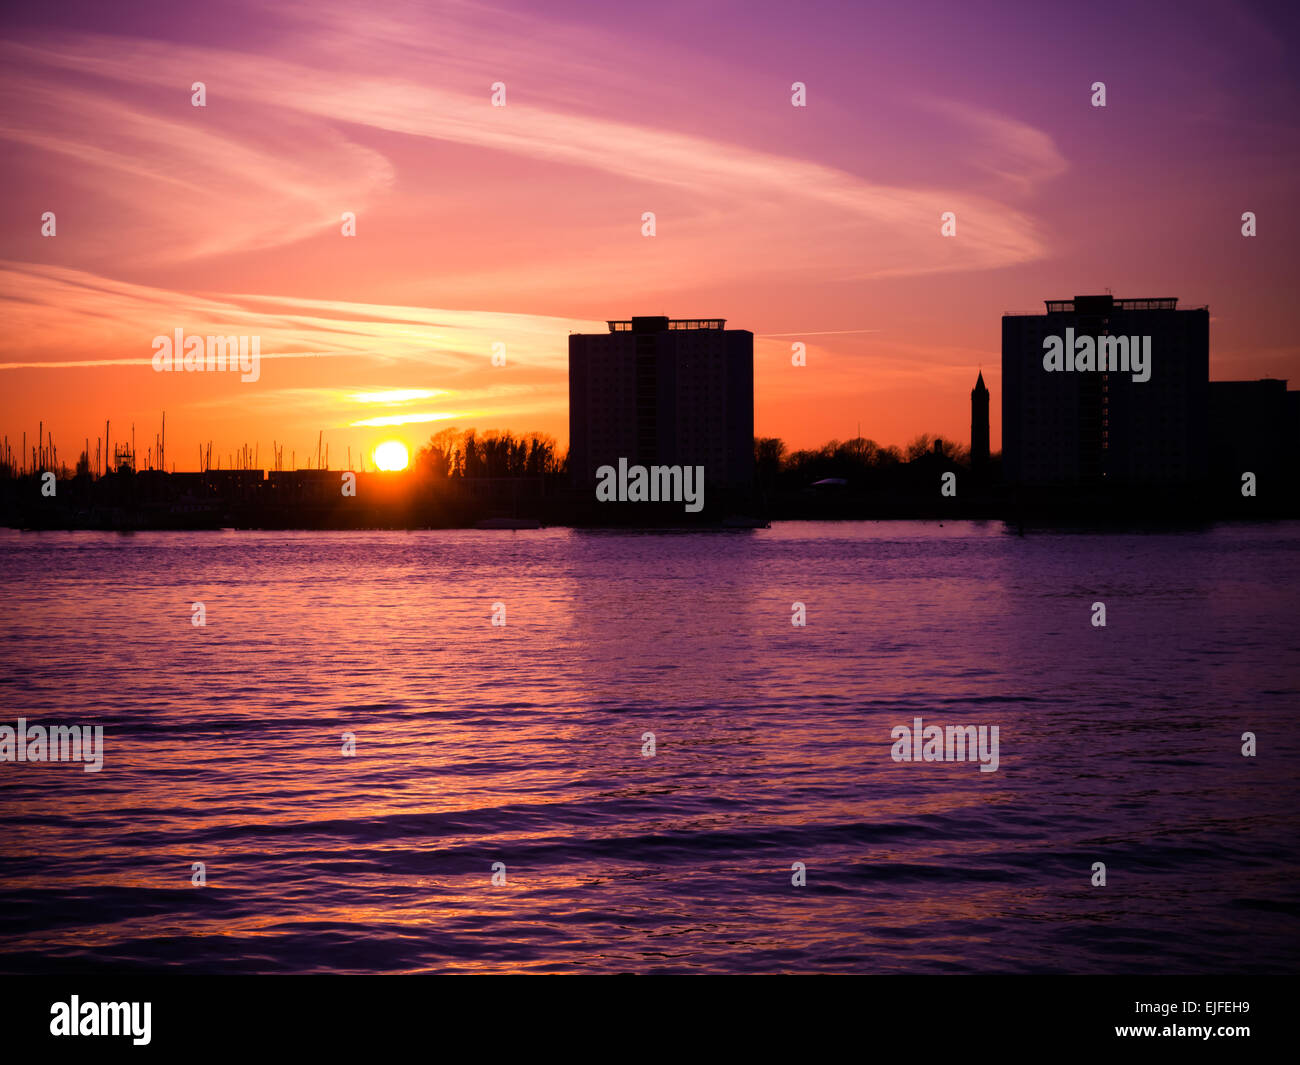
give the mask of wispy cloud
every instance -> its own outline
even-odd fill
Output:
[[[459,418],[474,417],[474,412],[423,412],[392,415],[359,420],[349,423],[352,428],[394,426],[412,424],[422,424]]]
[[[366,403],[399,404],[415,400],[431,398],[438,395],[447,394],[442,390],[410,389],[390,390],[366,393],[354,393],[349,398],[356,402]]]
[[[567,366],[567,333],[602,328],[605,324],[579,319],[252,295],[200,295],[123,282],[67,268],[0,261],[0,287],[5,291],[7,320],[18,325],[0,334],[0,367],[150,366],[152,338],[180,328],[193,335],[260,334],[263,359],[349,357],[372,363],[404,360],[452,371],[470,371],[489,366],[494,343],[502,343],[514,362],[560,370]],[[66,359],[69,350],[101,352],[96,358]],[[20,351],[30,358],[14,358]]]
[[[79,155],[88,172],[105,171],[152,239],[145,255],[176,262],[291,243],[336,228],[342,205],[358,210],[397,190],[413,223],[429,206],[401,189],[404,145],[376,141],[367,131],[490,152],[531,174],[582,173],[622,182],[636,203],[658,206],[677,253],[661,263],[641,263],[649,281],[665,282],[686,262],[714,278],[805,269],[849,279],[992,268],[1035,259],[1044,250],[1036,223],[1021,211],[963,187],[910,187],[873,181],[819,161],[580,108],[536,45],[541,22],[457,4],[425,35],[401,20],[328,5],[290,8],[301,23],[292,58],[274,52],[253,54],[160,41],[75,35],[4,45],[0,54],[21,77],[7,79],[12,98],[34,99],[34,106],[5,108],[11,116],[0,135],[34,148]],[[1015,190],[1059,172],[1063,162],[1046,135],[1020,122],[961,103],[934,101],[932,109],[973,129],[981,154],[975,165],[992,166]],[[617,81],[627,48],[574,27],[564,53],[583,56],[602,81]],[[505,108],[490,107],[484,56],[492,56],[516,90]],[[525,257],[507,268],[471,272],[484,287],[505,281],[513,270],[537,284],[536,265]],[[210,106],[175,118],[184,86],[208,78]],[[600,267],[560,256],[550,264],[558,285]],[[939,240],[939,214],[954,209],[962,213],[961,241]],[[736,255],[739,244],[760,235],[766,255]],[[63,84],[71,72],[96,84],[94,96]],[[200,187],[211,208],[198,215],[188,194]],[[500,211],[517,214],[519,206],[501,201]],[[140,104],[142,87],[153,105]]]

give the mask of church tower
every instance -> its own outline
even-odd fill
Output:
[[[981,370],[971,396],[971,455],[972,473],[982,473],[987,471],[990,451],[989,408],[990,394],[984,383]]]

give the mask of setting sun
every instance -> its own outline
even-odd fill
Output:
[[[398,441],[387,441],[378,445],[374,452],[374,461],[377,468],[382,471],[400,471],[406,469],[409,461],[409,455],[408,450],[404,444]]]

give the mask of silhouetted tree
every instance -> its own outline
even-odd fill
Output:
[[[480,432],[474,429],[460,431],[450,427],[434,435],[417,453],[416,467],[436,480],[544,476],[565,472],[567,456],[558,456],[555,440],[548,435],[535,432],[518,436],[508,431],[491,430]]]
[[[941,455],[949,461],[964,465],[968,464],[969,449],[954,442],[937,437],[932,434],[925,433],[918,436],[907,446],[906,453],[908,462],[913,462],[931,455]]]

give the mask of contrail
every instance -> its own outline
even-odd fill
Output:
[[[874,329],[847,329],[842,330],[797,332],[774,334],[755,334],[756,337],[765,338],[796,337],[822,335],[834,335],[860,333],[878,333],[882,330]]]
[[[134,359],[118,359],[73,361],[0,363],[0,370],[24,369],[69,368],[121,366],[152,366],[152,361],[150,357]],[[270,359],[325,357],[344,357],[349,356],[364,357],[371,353],[365,352],[335,351],[321,351],[319,352],[292,352],[264,353],[259,356],[264,361]]]

